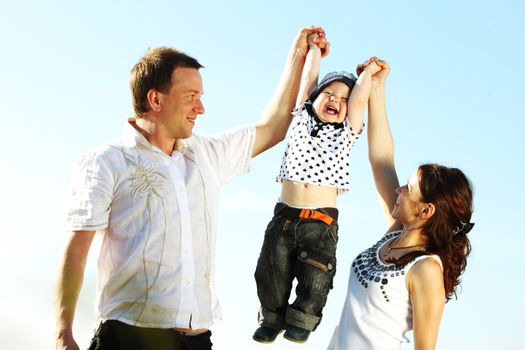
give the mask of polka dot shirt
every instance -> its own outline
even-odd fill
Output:
[[[287,178],[292,181],[331,187],[336,187],[338,194],[349,190],[349,159],[350,151],[361,134],[352,132],[347,120],[342,123],[324,123],[314,114],[312,103],[308,101],[292,112],[294,116],[294,124],[292,128],[288,143],[277,178],[278,183]]]

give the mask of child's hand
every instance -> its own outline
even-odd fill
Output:
[[[390,72],[390,68],[386,61],[375,58],[375,63],[380,67],[379,71],[372,75],[372,84],[374,85],[380,83],[385,83],[388,76]]]
[[[323,31],[321,32],[320,32],[316,41],[315,42],[321,51],[321,57],[324,57],[328,55],[330,47],[330,43],[327,41],[325,32]]]
[[[386,61],[378,59],[378,58],[374,56],[372,57],[356,67],[356,71],[359,76],[364,70],[370,71],[372,78],[372,84],[383,83],[385,82],[387,77],[390,72],[390,68]]]
[[[327,41],[323,31],[323,35],[321,39],[320,43],[318,43],[318,46],[321,50],[321,57],[324,57],[328,55],[330,50],[330,43]]]
[[[294,44],[295,49],[303,50],[305,56],[310,46],[311,47],[314,43],[321,51],[321,57],[327,56],[329,51],[330,45],[326,40],[324,29],[321,27],[312,26],[300,29],[296,37]]]
[[[307,35],[307,42],[309,47],[318,46],[317,42],[318,43],[320,39],[319,33],[318,32],[314,32]]]
[[[370,63],[375,62],[377,58],[374,56],[361,63],[363,64],[358,64],[356,68],[356,72],[358,76],[361,75],[361,74]]]
[[[368,72],[372,76],[381,70],[381,68],[377,63],[376,61],[371,61],[364,69],[364,71]]]
[[[328,55],[329,51],[330,45],[326,39],[325,33],[323,32],[315,32],[308,35],[307,40],[308,45],[309,49],[312,49],[317,50],[317,49],[321,50],[321,57]]]

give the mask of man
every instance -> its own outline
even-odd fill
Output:
[[[290,122],[290,112],[294,104],[307,50],[306,36],[313,32],[323,32],[319,26],[300,30],[293,46],[281,80],[259,123],[235,129],[214,137],[191,134],[197,116],[205,112],[201,99],[203,90],[198,61],[172,48],[153,48],[132,68],[130,80],[135,116],[126,123],[122,137],[88,153],[78,162],[73,180],[68,216],[68,228],[71,232],[59,273],[56,295],[57,305],[56,349],[78,349],[72,333],[75,308],[82,283],[86,260],[95,233],[99,231],[103,238],[98,264],[97,300],[100,324],[89,349],[212,349],[210,326],[221,314],[214,287],[214,255],[219,186],[249,169],[250,159],[283,140]]]

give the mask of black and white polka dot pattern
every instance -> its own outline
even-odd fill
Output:
[[[352,132],[347,120],[340,124],[334,123],[324,123],[315,116],[311,105],[308,101],[293,112],[295,119],[281,166],[277,181],[288,180],[323,186],[336,187],[339,193],[349,190],[349,159],[350,151],[359,137],[358,133]]]

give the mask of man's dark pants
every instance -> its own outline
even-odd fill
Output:
[[[211,331],[196,335],[185,335],[180,333],[173,329],[144,328],[130,325],[114,320],[109,320],[102,323],[97,330],[88,350],[212,350],[211,335]]]

